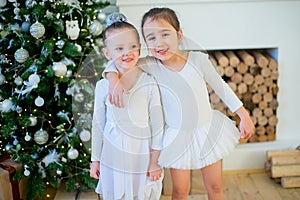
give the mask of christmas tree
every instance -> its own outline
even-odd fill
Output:
[[[95,181],[89,177],[91,124],[93,108],[93,95],[95,82],[100,78],[101,70],[107,61],[101,54],[103,24],[107,14],[102,11],[109,3],[97,0],[0,0],[0,128],[1,132],[0,137],[0,155],[8,152],[13,160],[23,162],[24,170],[16,174],[16,178],[23,178],[28,177],[27,194],[27,199],[32,199],[38,196],[42,197],[47,183],[59,188],[60,183],[65,182],[67,191],[78,190],[95,187]]]

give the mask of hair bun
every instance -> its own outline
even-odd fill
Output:
[[[111,25],[116,22],[126,22],[127,20],[125,16],[123,14],[119,13],[111,13],[111,14],[107,16],[106,21],[106,27],[110,26]]]

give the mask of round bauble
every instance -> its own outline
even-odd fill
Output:
[[[8,143],[7,145],[6,143],[5,149],[6,151],[10,151],[13,146],[12,145]]]
[[[70,148],[67,153],[68,157],[68,158],[73,160],[78,158],[79,154],[78,150],[74,148]]]
[[[25,139],[24,137],[25,141],[30,141],[31,140],[31,136],[27,134],[26,133]]]
[[[98,20],[94,20],[92,24],[89,26],[89,30],[90,32],[93,36],[97,36],[101,34],[103,30],[103,26],[102,25]]]
[[[30,175],[30,171],[26,169],[24,171],[24,175],[27,176],[29,176]]]
[[[12,101],[9,99],[5,99],[2,103],[0,107],[1,109],[0,110],[3,112],[8,112],[12,110],[13,110],[14,106]]]
[[[7,2],[7,0],[0,0],[0,8],[2,8],[6,6]]]
[[[19,49],[15,52],[14,57],[16,61],[20,63],[24,63],[27,59],[29,56],[29,54],[27,50],[22,48]]]
[[[30,26],[30,32],[32,36],[38,39],[39,38],[43,36],[45,32],[45,28],[43,24],[37,21],[38,22],[36,22]]]
[[[42,97],[38,96],[35,100],[35,105],[39,107],[43,106],[44,104],[44,99]]]
[[[19,76],[15,78],[14,83],[19,86],[23,84],[23,79]]]
[[[49,136],[47,132],[42,129],[38,130],[34,135],[34,140],[36,143],[41,145],[46,143],[48,140]]]
[[[80,135],[79,135],[81,140],[84,142],[88,142],[89,141],[91,137],[91,133],[87,130],[83,129],[80,133]]]
[[[55,76],[59,77],[64,76],[66,75],[67,71],[67,67],[64,63],[60,62],[54,62],[52,68],[54,72]]]
[[[102,12],[99,12],[97,15],[97,19],[101,22],[103,23],[104,22],[106,18],[106,14]]]
[[[29,31],[31,23],[28,21],[26,21],[22,23],[21,27],[22,31],[27,32]]]
[[[35,74],[31,74],[28,79],[29,83],[32,85],[38,84],[40,82],[40,78],[39,75]]]
[[[33,116],[30,116],[29,118],[30,122],[30,126],[35,126],[37,123],[37,118]]]

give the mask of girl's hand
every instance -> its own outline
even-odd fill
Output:
[[[151,181],[156,181],[160,179],[162,175],[162,171],[161,167],[156,163],[158,162],[150,162],[148,171],[147,175],[149,176]]]
[[[100,171],[100,162],[98,161],[93,161],[91,164],[90,175],[92,178],[99,179]]]
[[[109,99],[110,103],[120,108],[124,108],[124,102],[123,95],[125,91],[124,87],[120,81],[120,80],[118,77],[117,73],[112,72],[108,72],[110,73],[107,73],[106,77],[109,82]]]
[[[249,114],[244,107],[240,107],[242,108],[238,109],[236,113],[237,113],[240,118],[241,119],[240,124],[241,138],[245,139],[249,139],[254,133],[255,131],[255,127],[249,115]]]

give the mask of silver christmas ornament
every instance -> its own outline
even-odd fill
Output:
[[[106,18],[106,14],[102,12],[100,12],[97,14],[97,18],[102,24],[104,22]]]
[[[54,72],[55,76],[59,77],[64,76],[66,75],[67,71],[67,67],[64,63],[60,62],[54,62],[52,68]]]
[[[14,110],[14,106],[12,101],[9,99],[5,99],[0,106],[0,111],[4,112],[8,112],[12,110]]]
[[[0,0],[0,8],[2,8],[6,6],[7,2],[7,0]]]
[[[67,154],[68,156],[68,158],[73,160],[78,158],[79,154],[78,150],[72,147],[68,150]]]
[[[29,83],[32,85],[38,84],[40,81],[40,79],[39,74],[38,76],[35,72],[34,74],[31,74],[28,79]]]
[[[15,60],[20,63],[24,63],[27,59],[29,56],[29,54],[27,50],[22,47],[16,51],[14,55]]]
[[[30,122],[30,126],[35,126],[37,123],[37,118],[33,116],[30,116],[29,118]]]
[[[30,175],[30,171],[27,169],[24,170],[24,175],[27,176],[29,176]]]
[[[30,26],[30,32],[32,36],[38,39],[39,38],[43,36],[45,32],[45,28],[43,24],[37,21],[35,23]]]
[[[34,140],[36,143],[41,145],[46,143],[48,140],[49,136],[47,132],[42,129],[38,130],[34,135]]]
[[[79,135],[81,140],[84,142],[88,142],[89,141],[91,137],[91,133],[87,130],[83,129],[80,133],[80,135]]]
[[[23,79],[19,76],[15,78],[14,83],[19,86],[23,84]]]
[[[90,28],[88,28],[90,32],[93,36],[97,36],[101,34],[103,30],[103,26],[102,25],[98,20],[94,20],[93,23],[88,27]]]
[[[30,135],[29,136],[27,132],[26,135],[24,139],[26,140],[24,141],[30,141],[31,140],[31,136]]]
[[[44,104],[44,99],[42,97],[38,96],[35,100],[35,105],[39,107],[43,106]]]

